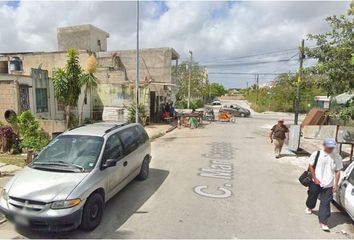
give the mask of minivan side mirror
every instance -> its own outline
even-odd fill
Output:
[[[117,160],[115,159],[107,159],[105,163],[102,165],[102,169],[105,169],[111,167],[116,166],[117,162]]]

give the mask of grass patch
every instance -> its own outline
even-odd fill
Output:
[[[2,163],[14,165],[21,167],[24,167],[26,165],[25,160],[25,156],[21,156],[21,154],[0,154],[0,162]]]

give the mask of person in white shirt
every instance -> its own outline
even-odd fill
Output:
[[[330,216],[331,215],[330,204],[333,198],[333,193],[337,192],[338,188],[338,184],[340,177],[340,171],[343,167],[342,159],[340,155],[334,151],[336,146],[336,141],[332,138],[326,138],[323,143],[323,150],[320,150],[317,161],[317,165],[315,163],[317,152],[312,153],[309,159],[309,169],[311,173],[312,178],[312,182],[308,190],[308,195],[306,203],[306,213],[311,214],[313,209],[315,208],[318,197],[320,195],[320,203],[318,216],[321,228],[325,231],[329,231],[330,230],[327,224]]]

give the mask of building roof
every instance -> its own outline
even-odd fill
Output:
[[[99,123],[91,124],[78,127],[68,131],[62,134],[65,135],[77,135],[96,136],[101,136],[101,137],[110,132],[110,129],[123,128],[132,124],[127,124],[119,122],[101,122]]]

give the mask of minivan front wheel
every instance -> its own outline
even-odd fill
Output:
[[[95,229],[100,223],[102,218],[103,213],[104,205],[103,197],[98,193],[93,193],[87,200],[84,207],[83,211],[82,220],[80,228],[87,231],[91,231]]]
[[[137,177],[137,179],[142,181],[147,179],[149,175],[149,159],[147,158],[145,158],[141,166],[141,168],[139,173]]]

